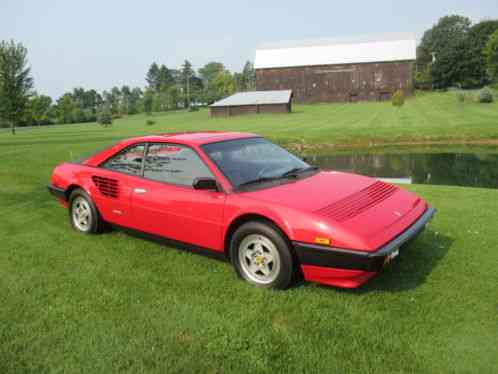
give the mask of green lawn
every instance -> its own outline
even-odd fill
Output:
[[[147,117],[143,115],[132,116],[114,121],[113,128],[105,129],[96,124],[81,124],[50,128],[18,131],[18,135],[14,138],[5,130],[0,133],[0,145],[16,143],[28,145],[35,141],[39,142],[43,140],[47,146],[68,145],[68,140],[77,147],[83,142],[100,143],[105,144],[113,140],[140,134],[162,133],[168,131],[217,130],[234,130],[256,132],[282,144],[297,143],[334,145],[358,145],[433,142],[459,142],[490,140],[498,144],[498,102],[491,104],[459,103],[454,92],[446,93],[418,93],[415,97],[408,99],[404,107],[400,109],[394,108],[390,102],[377,103],[296,105],[292,114],[255,115],[227,118],[210,118],[207,110],[189,113],[184,111],[154,114],[155,125],[145,126]]]
[[[430,226],[386,271],[358,291],[346,291],[305,283],[282,293],[254,288],[237,279],[228,263],[172,249],[117,232],[94,236],[79,235],[70,228],[66,213],[45,190],[53,165],[106,145],[113,139],[140,133],[182,129],[215,128],[256,131],[279,141],[304,136],[311,141],[356,141],[364,129],[378,139],[416,136],[417,128],[438,139],[450,136],[497,138],[496,106],[465,105],[461,118],[455,114],[441,124],[447,131],[428,120],[417,122],[427,116],[440,116],[444,102],[457,108],[455,99],[441,95],[435,105],[430,94],[410,101],[399,113],[386,104],[297,106],[295,114],[213,120],[206,117],[206,112],[156,115],[157,125],[146,128],[144,116],[119,120],[111,130],[88,124],[21,132],[15,136],[0,134],[0,236],[0,373],[80,372],[85,373],[135,372],[262,373],[287,372],[345,373],[430,372],[498,372],[498,190],[421,186],[408,187],[426,198],[439,212]],[[403,115],[411,119],[412,123],[402,123]]]

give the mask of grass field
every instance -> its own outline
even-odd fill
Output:
[[[346,291],[304,283],[284,292],[256,289],[237,279],[228,263],[171,249],[117,232],[94,236],[79,235],[70,228],[66,213],[45,190],[53,165],[104,146],[114,139],[142,133],[184,129],[211,128],[255,131],[277,140],[292,140],[303,136],[311,142],[337,141],[345,143],[369,138],[363,131],[384,142],[394,136],[398,140],[419,136],[416,129],[431,137],[498,138],[497,106],[465,106],[458,117],[455,99],[441,95],[439,105],[428,95],[409,102],[399,113],[386,104],[343,105],[296,107],[296,114],[213,120],[206,117],[206,112],[169,114],[155,117],[157,125],[145,127],[145,117],[133,117],[117,121],[111,130],[92,125],[77,125],[64,128],[20,131],[18,135],[0,134],[0,236],[0,373],[89,372],[267,373],[282,372],[344,373],[433,372],[498,373],[498,224],[498,190],[421,186],[408,187],[426,198],[439,212],[430,226],[386,271],[358,291]],[[445,101],[454,107],[453,115],[443,114]],[[435,118],[444,118],[437,127]]]
[[[360,145],[406,143],[444,142],[457,143],[473,141],[491,141],[498,145],[498,102],[491,104],[459,103],[454,93],[418,93],[415,97],[408,100],[403,108],[399,109],[393,107],[390,102],[349,104],[319,105],[295,105],[293,114],[244,116],[233,118],[210,118],[207,110],[189,113],[183,111],[154,114],[152,118],[157,124],[150,126],[145,125],[146,120],[150,118],[143,115],[132,116],[116,120],[112,128],[105,129],[96,124],[78,124],[30,130],[20,130],[14,139],[7,130],[0,132],[0,145],[16,143],[29,145],[32,141],[43,142],[48,146],[74,145],[77,151],[82,142],[86,142],[106,144],[111,141],[125,137],[142,134],[161,133],[169,131],[216,130],[233,130],[254,132],[268,137],[282,144],[303,143],[310,145]]]

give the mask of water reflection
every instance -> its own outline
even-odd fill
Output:
[[[310,163],[319,166],[323,169],[346,171],[375,177],[395,183],[471,186],[476,187],[498,188],[498,153],[414,153],[392,154],[369,154],[359,153],[357,154],[318,155],[306,157]]]

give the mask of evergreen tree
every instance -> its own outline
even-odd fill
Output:
[[[148,86],[148,88],[153,90],[157,92],[159,88],[158,84],[160,70],[158,66],[155,62],[153,62],[150,67],[146,75],[146,79]]]

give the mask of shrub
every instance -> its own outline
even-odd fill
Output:
[[[148,126],[151,126],[155,124],[156,122],[153,120],[152,119],[148,119],[146,122],[147,127]]]
[[[491,90],[487,87],[484,88],[480,90],[478,98],[480,103],[492,103],[494,98],[493,99],[493,94]]]
[[[194,112],[199,111],[199,107],[197,105],[193,105],[189,107],[189,111],[192,112]]]
[[[108,107],[107,105],[100,110],[97,117],[98,123],[105,127],[111,126],[113,121],[112,113]]]
[[[392,99],[392,105],[396,107],[401,107],[404,105],[405,99],[403,91],[399,90],[398,90],[393,94]]]

